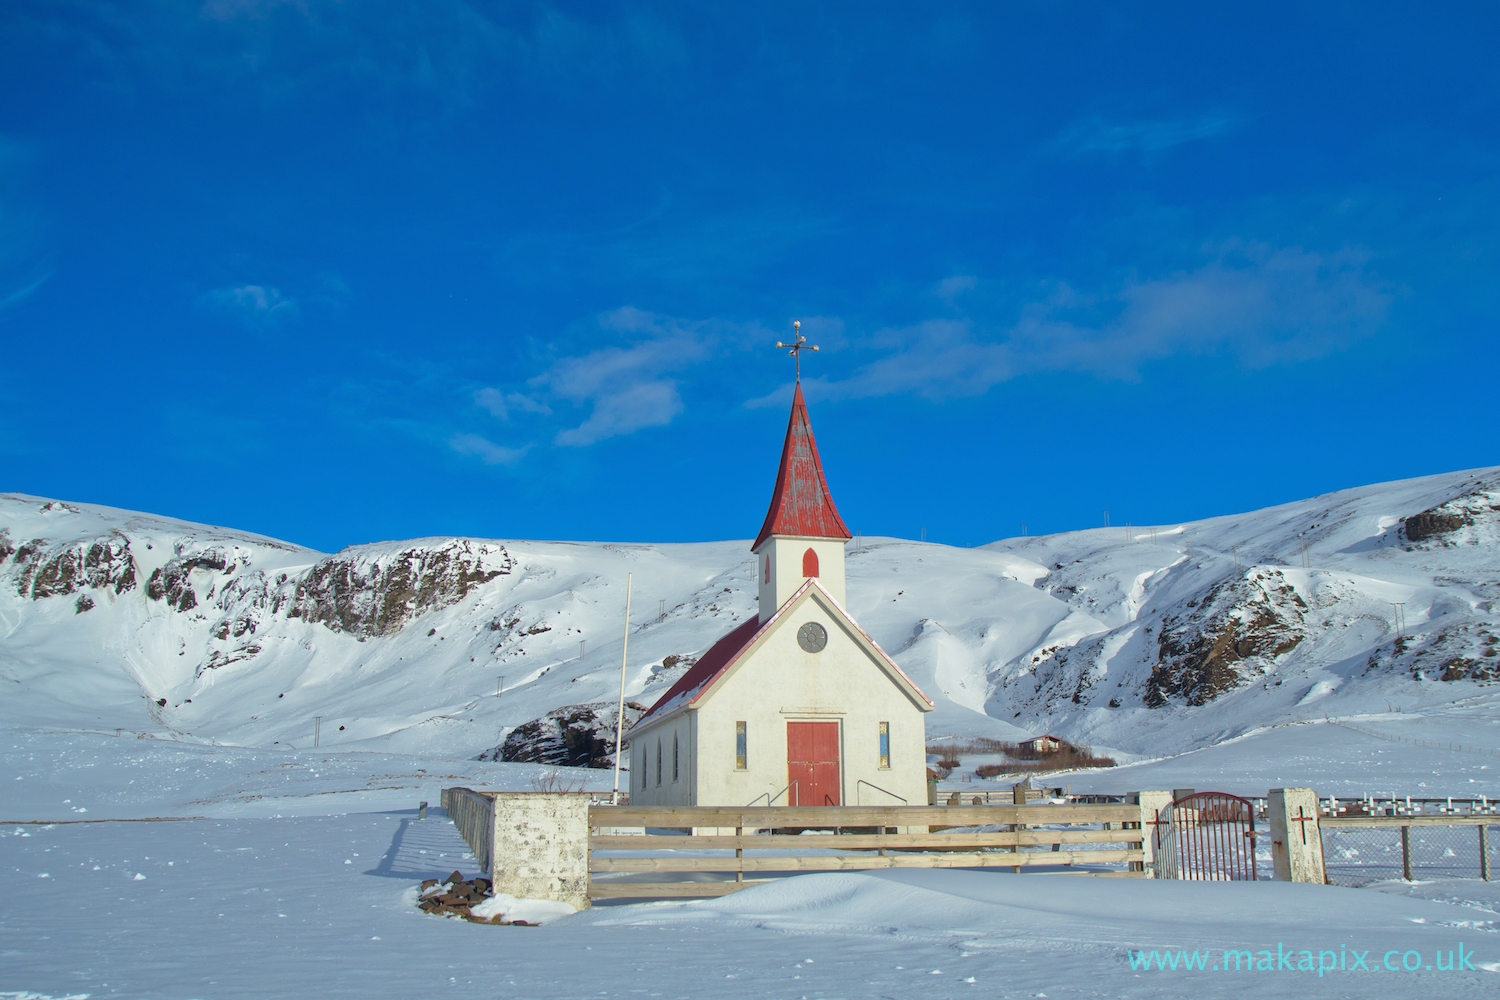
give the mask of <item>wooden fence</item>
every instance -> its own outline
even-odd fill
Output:
[[[1142,877],[1141,806],[1133,804],[1008,805],[840,807],[663,808],[595,805],[589,809],[589,897],[594,898],[656,898],[718,896],[780,876],[811,872],[904,868],[964,868],[1049,869],[1080,874]]]
[[[494,828],[495,822],[494,799],[492,794],[478,793],[466,787],[442,788],[440,804],[452,820],[456,828],[471,849],[481,870],[487,874],[492,870],[494,856]]]

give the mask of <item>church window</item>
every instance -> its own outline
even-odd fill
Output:
[[[889,722],[879,722],[879,768],[890,768],[890,741]]]
[[[810,653],[818,653],[827,645],[827,633],[823,626],[816,622],[806,622],[799,629],[797,633],[797,642],[804,651]]]
[[[747,725],[745,721],[737,721],[736,726],[735,746],[736,760],[735,766],[737,770],[747,770]]]
[[[656,747],[655,776],[655,784],[660,787],[662,776],[662,748],[660,739],[658,739]]]
[[[770,582],[770,558],[768,553],[764,558],[763,577],[763,582],[768,583]]]
[[[803,558],[803,576],[806,578],[816,578],[819,574],[819,566],[817,554],[813,548],[809,547],[804,553]]]
[[[672,765],[672,781],[677,782],[679,778],[679,743],[677,734],[674,732],[673,742]]]

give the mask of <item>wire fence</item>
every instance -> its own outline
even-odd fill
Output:
[[[1494,862],[1493,847],[1497,827],[1476,825],[1352,826],[1325,826],[1322,832],[1325,869],[1330,884],[1357,887],[1387,880],[1488,879]]]

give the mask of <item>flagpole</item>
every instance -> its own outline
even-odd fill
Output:
[[[614,785],[611,801],[612,806],[618,803],[621,767],[623,726],[623,716],[628,656],[628,646],[631,593],[633,574],[627,574],[627,598],[625,612],[624,633],[622,647],[622,662],[620,678],[620,690],[618,707],[614,775]]]

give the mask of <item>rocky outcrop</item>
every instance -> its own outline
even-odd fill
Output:
[[[147,597],[155,601],[165,601],[167,605],[183,612],[193,609],[199,602],[190,577],[194,570],[221,572],[228,568],[230,562],[225,554],[216,548],[192,555],[177,557],[153,571],[147,582]]]
[[[1446,542],[1462,529],[1474,527],[1482,522],[1488,524],[1492,532],[1500,511],[1500,494],[1493,490],[1480,488],[1437,506],[1403,519],[1401,531],[1407,541],[1413,543]],[[1467,541],[1480,541],[1477,537]]]
[[[1158,659],[1147,681],[1144,703],[1149,707],[1161,707],[1178,696],[1193,706],[1201,706],[1265,671],[1271,660],[1295,648],[1304,636],[1304,615],[1308,607],[1278,568],[1258,567],[1245,576],[1225,580],[1214,586],[1202,600],[1189,600],[1180,610],[1163,615],[1158,640]]]
[[[119,595],[137,586],[136,568],[129,541],[123,534],[116,532],[101,538],[50,549],[45,539],[33,539],[14,549],[15,565],[20,571],[17,578],[17,591],[20,596],[37,600],[47,597],[69,595],[84,589],[112,589]]]
[[[388,636],[401,631],[417,616],[462,602],[475,587],[513,571],[514,563],[504,546],[455,539],[432,546],[414,546],[386,556],[368,556],[358,550],[329,557],[314,565],[296,585],[287,616],[321,624],[335,631],[363,637]]]
[[[508,734],[502,745],[480,754],[478,760],[537,763],[555,766],[591,767],[601,768],[614,766],[617,711],[613,701],[564,706],[553,710],[541,718],[522,724]],[[624,728],[628,730],[646,711],[646,706],[633,702],[626,702]]]

